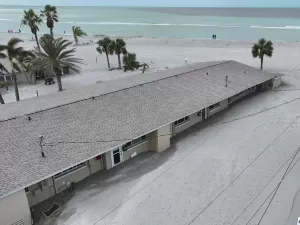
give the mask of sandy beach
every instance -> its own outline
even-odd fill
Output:
[[[147,63],[150,67],[147,71],[147,73],[185,65],[185,58],[190,63],[202,61],[229,60],[234,60],[259,68],[259,59],[252,59],[251,48],[254,42],[252,41],[233,41],[219,40],[197,39],[152,38],[150,37],[124,37],[127,44],[127,51],[136,53],[138,61]],[[105,55],[101,55],[95,50],[97,46],[96,42],[102,37],[88,37],[84,38],[80,38],[79,43],[76,47],[76,56],[84,60],[81,74],[74,74],[63,77],[63,86],[65,90],[70,89],[85,85],[93,84],[96,82],[114,79],[135,74],[142,74],[141,71],[129,72],[124,72],[120,70],[108,71],[106,61]],[[277,72],[289,75],[293,74],[293,78],[300,67],[299,61],[300,51],[300,43],[296,42],[274,42],[274,54],[272,58],[265,58],[264,69],[273,72]],[[57,85],[45,86],[41,80],[35,85],[19,84],[20,97],[23,99],[35,97],[36,90],[40,96],[57,92]],[[31,40],[32,36],[27,34],[0,34],[0,43],[7,43],[11,37],[17,37],[25,41],[22,46],[28,50],[33,48],[35,41]],[[16,101],[12,85],[9,93],[2,89],[1,92],[6,103]],[[112,66],[117,66],[117,56],[113,54],[110,59]],[[73,36],[64,35],[64,38],[73,41]],[[92,44],[90,40],[94,40]]]

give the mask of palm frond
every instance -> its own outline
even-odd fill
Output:
[[[4,53],[0,52],[0,58],[3,58],[1,59],[6,58],[7,58],[7,55]]]
[[[102,51],[101,47],[97,47],[96,50],[98,53],[102,54]]]
[[[7,50],[7,45],[0,45],[0,51],[2,51]]]
[[[30,64],[36,68],[40,70],[45,70],[50,68],[56,71],[61,71],[64,66],[68,66],[72,70],[76,72],[80,72],[80,68],[79,64],[82,64],[82,59],[74,57],[75,48],[69,49],[69,47],[72,43],[69,41],[62,38],[54,39],[48,38],[41,40],[41,46],[43,50],[40,52],[35,50],[36,58],[32,60]]]
[[[2,72],[6,72],[8,74],[9,73],[5,66],[1,63],[0,64],[0,71]]]
[[[12,61],[12,65],[14,70],[18,72],[21,72],[21,69],[17,61]]]
[[[9,46],[13,47],[18,44],[24,41],[18,38],[11,38],[8,43],[7,46]]]

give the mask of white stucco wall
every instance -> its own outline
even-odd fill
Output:
[[[148,145],[148,141],[144,141],[146,142],[143,142],[135,146],[132,146],[134,147],[128,149],[127,151],[123,151],[123,161],[126,161],[130,159],[132,155],[132,154],[136,153],[136,155],[141,154],[139,153],[147,152],[149,149]]]
[[[42,181],[29,187],[28,186],[29,192],[26,193],[30,207],[35,205],[47,199],[64,190],[65,188],[63,184],[63,182],[67,183],[68,182],[78,182],[84,179],[89,175],[104,169],[103,164],[103,156],[98,160],[94,158],[86,162],[86,166],[65,175],[59,178],[55,179],[55,187],[54,185],[53,178],[51,177],[45,180],[46,182]],[[57,190],[58,192],[55,191]]]
[[[104,155],[104,168],[107,170],[111,169],[113,167],[112,158],[111,154],[112,154],[110,150],[108,153],[107,151]]]
[[[281,77],[277,77],[273,79],[273,89],[274,89],[278,88],[281,84],[281,80],[282,82]]]
[[[31,225],[31,215],[26,195],[24,189],[13,194],[8,196],[1,199],[0,200],[0,224],[3,225],[10,225],[22,220],[24,224],[25,225]]]
[[[90,171],[91,173],[92,174],[104,169],[103,160],[104,154],[103,156],[102,154],[101,159],[98,160],[95,158],[89,160]]]
[[[220,107],[219,107],[215,109],[210,111],[209,109],[208,111],[208,117],[210,117],[215,114],[223,110],[228,107],[228,99],[226,99],[220,102]]]
[[[172,136],[172,125],[174,124],[170,124],[168,125],[163,127],[157,130],[157,146],[156,150],[157,152],[161,152],[164,151],[170,147],[170,140]]]
[[[175,126],[174,128],[175,134],[179,133],[196,124],[197,123],[202,121],[202,116],[197,116],[198,112],[189,116],[189,121],[185,123],[178,126]],[[199,112],[201,111],[200,109]]]
[[[169,148],[170,146],[170,139],[172,136],[172,129],[173,124],[169,124],[149,134],[148,142],[149,146],[149,151],[158,152],[162,152]]]
[[[90,175],[90,171],[87,165],[74,171],[65,175],[54,180],[55,183],[56,193],[60,193],[62,191],[66,189],[66,185],[69,182],[73,182],[75,183],[80,181],[84,179]],[[64,182],[65,184],[63,184]]]
[[[47,182],[41,182],[36,184],[29,187],[28,186],[29,192],[26,193],[30,207],[35,205],[55,195],[55,189],[52,177],[49,178],[45,180]]]

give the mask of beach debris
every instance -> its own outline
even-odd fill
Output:
[[[46,211],[41,212],[43,213],[43,214],[46,218],[50,218],[60,207],[61,206],[56,203],[53,203],[51,207]]]

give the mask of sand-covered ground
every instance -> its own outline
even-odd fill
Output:
[[[60,214],[48,220],[42,219],[39,224],[76,225],[98,225],[165,224],[169,225],[224,224],[236,225],[257,224],[266,208],[273,190],[278,184],[299,144],[298,139],[300,134],[299,117],[300,108],[298,99],[300,95],[300,56],[300,43],[275,42],[274,57],[265,60],[265,70],[284,73],[283,84],[278,90],[265,92],[246,99],[209,121],[207,125],[212,125],[217,122],[221,125],[204,127],[200,124],[173,138],[171,148],[161,154],[149,153],[137,157],[109,171],[100,172],[81,182],[76,190],[76,194],[62,209]],[[236,60],[259,68],[259,60],[251,57],[252,42],[184,39],[138,38],[126,38],[128,51],[137,53],[138,60],[150,64],[149,72],[184,65],[186,57],[189,63],[200,61],[217,60]],[[299,174],[300,164],[296,163],[283,182],[268,211],[261,224],[267,225],[280,224],[295,224],[299,216],[300,204],[299,189],[300,185]],[[84,59],[85,63],[82,74],[63,77],[63,87],[69,89],[94,83],[99,80],[104,81],[134,74],[116,70],[108,73],[105,56],[99,56],[95,50],[96,44],[76,46],[78,56]],[[33,97],[36,89],[42,95],[57,92],[57,85],[47,86],[41,83],[36,85],[20,85],[21,99]],[[7,102],[14,101],[14,92],[6,93],[2,90],[4,98]],[[31,48],[34,42],[22,35],[25,48]],[[0,39],[0,43],[7,41],[12,35],[2,35]],[[273,109],[248,117],[246,116],[271,107]],[[117,56],[111,56],[112,64],[117,65]],[[298,154],[295,163],[300,159]]]
[[[193,39],[154,38],[140,37],[126,37],[127,48],[129,52],[135,52],[139,61],[149,63],[150,69],[146,72],[152,72],[185,65],[185,58],[190,63],[202,61],[227,60],[235,60],[255,67],[259,67],[259,60],[251,57],[251,48],[254,42],[248,41],[235,41],[215,40]],[[97,81],[103,81],[111,79],[115,79],[137,73],[141,73],[141,71],[123,73],[125,72],[119,70],[108,71],[105,55],[100,55],[96,50],[97,45],[96,42],[102,37],[87,37],[80,40],[79,45],[75,46],[77,50],[76,55],[84,60],[84,65],[82,65],[82,71],[81,75],[76,74],[63,77],[63,85],[64,89],[69,89],[84,85],[93,84]],[[271,59],[265,58],[265,69],[269,71],[284,73],[289,73],[296,71],[300,65],[300,43],[296,42],[274,42],[274,54]],[[53,93],[57,91],[57,85],[46,86],[41,82],[35,85],[20,84],[19,86],[21,99],[34,97],[36,90],[42,95]],[[18,37],[24,40],[23,47],[27,49],[33,49],[35,42],[31,35],[14,33],[16,34],[0,34],[0,43],[5,44],[12,37]],[[10,87],[10,91],[8,94],[3,88],[1,92],[6,103],[15,101],[13,87]],[[109,57],[113,66],[117,66],[117,56],[114,55]],[[73,36],[63,36],[71,41],[73,41]],[[93,43],[89,42],[93,39]]]

